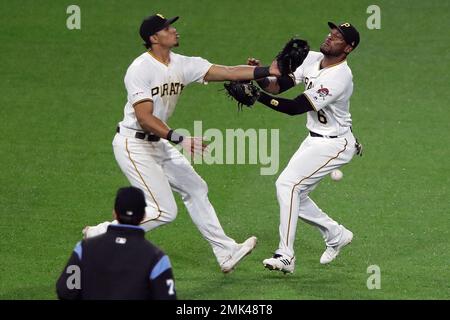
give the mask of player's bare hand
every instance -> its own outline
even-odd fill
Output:
[[[202,141],[204,140],[200,137],[184,137],[183,142],[182,140],[181,145],[186,152],[193,155],[203,155],[206,151],[207,153],[207,145]]]
[[[247,61],[247,65],[253,66],[257,66],[257,67],[261,66],[261,61],[257,59],[252,57],[253,58],[248,58]]]
[[[272,63],[269,68],[269,71],[271,75],[277,77],[281,76],[281,73],[278,67],[278,64],[276,60],[272,61]]]

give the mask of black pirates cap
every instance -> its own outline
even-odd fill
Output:
[[[343,36],[346,43],[350,45],[354,48],[356,48],[360,41],[360,38],[359,33],[354,26],[349,23],[345,22],[338,25],[332,22],[328,22],[328,26],[332,29],[337,29]]]
[[[167,19],[162,15],[158,13],[154,15],[146,17],[141,24],[140,29],[140,35],[142,39],[146,42],[148,42],[148,38],[152,35],[165,28],[180,18],[178,16],[168,19]]]
[[[134,187],[125,187],[119,189],[116,196],[114,209],[118,217],[119,222],[133,224],[139,224],[142,220],[145,214],[146,203],[144,194],[142,190],[138,188]]]

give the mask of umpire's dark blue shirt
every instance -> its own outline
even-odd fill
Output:
[[[66,266],[57,282],[57,294],[60,299],[81,299],[85,300],[92,299],[106,300],[115,299],[176,299],[173,275],[169,258],[158,248],[145,239],[145,231],[137,226],[120,224],[118,225],[110,225],[106,233],[80,242],[76,246]]]

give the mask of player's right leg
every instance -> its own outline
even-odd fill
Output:
[[[205,181],[200,177],[186,158],[181,153],[168,143],[165,144],[167,157],[163,163],[165,173],[173,189],[180,194],[191,218],[203,236],[210,244],[223,273],[231,272],[243,258],[253,250],[257,241],[256,237],[251,237],[242,243],[238,244],[231,238],[227,236],[220,223],[215,210],[208,198],[208,187]]]
[[[129,181],[131,185],[139,188],[143,190],[146,198],[146,218],[141,225],[147,232],[159,226],[173,221],[177,215],[177,206],[169,183],[161,165],[164,141],[153,142],[149,142],[138,139],[124,137],[117,133],[113,143],[114,154],[117,162],[122,171]]]
[[[148,142],[138,139],[125,137],[120,134],[116,134],[113,143],[113,148],[115,157],[120,168],[127,178],[131,185],[139,188],[143,190],[145,195],[147,205],[146,210],[146,218],[140,226],[146,231],[151,230],[161,225],[167,224],[175,219],[177,214],[177,206],[170,186],[161,166],[158,162],[160,157],[162,142]],[[110,222],[105,222],[93,227],[89,227],[83,231],[86,237],[91,237],[105,232]]]

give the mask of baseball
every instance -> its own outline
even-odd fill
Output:
[[[336,169],[332,171],[330,175],[332,180],[337,181],[341,180],[343,177],[343,172],[338,169]]]

